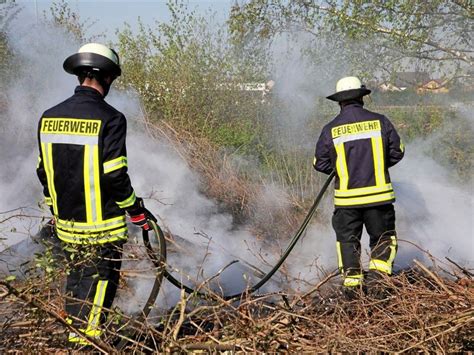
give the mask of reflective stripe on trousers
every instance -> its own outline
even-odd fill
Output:
[[[102,332],[99,328],[100,322],[100,318],[108,284],[108,280],[99,280],[97,284],[92,308],[91,309],[89,314],[87,328],[85,329],[82,328],[78,329],[80,332],[89,337],[96,338],[100,337]],[[82,345],[89,345],[88,341],[79,335],[73,332],[69,332],[68,342],[78,343]],[[68,324],[72,324],[72,319],[67,319]]]
[[[392,274],[393,262],[396,256],[397,250],[397,240],[396,236],[391,236],[390,239],[391,239],[390,246],[390,253],[388,258],[385,262],[385,260],[375,259],[371,259],[370,263],[369,264],[369,268],[370,270],[374,270],[386,273],[386,274],[390,275]]]

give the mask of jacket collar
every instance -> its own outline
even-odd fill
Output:
[[[102,99],[103,99],[103,97],[101,93],[95,89],[91,87],[87,86],[77,86],[75,89],[75,94],[82,94],[87,95],[92,97],[96,97]]]
[[[341,107],[341,112],[355,108],[362,108],[364,105],[358,102],[351,102]]]

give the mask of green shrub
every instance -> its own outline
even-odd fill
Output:
[[[255,74],[255,61],[251,66],[246,64],[245,56],[235,56],[232,46],[228,44],[225,31],[219,28],[213,29],[211,24],[206,20],[187,10],[182,3],[169,3],[169,8],[172,15],[169,23],[157,23],[153,28],[141,24],[137,34],[128,27],[118,33],[120,54],[122,53],[124,74],[120,81],[121,87],[131,87],[139,93],[150,120],[164,120],[187,130],[196,135],[207,137],[210,141],[235,147],[250,144],[257,128],[257,118],[261,104],[261,95],[243,90],[250,77],[249,73]],[[233,126],[236,132],[231,132]],[[261,71],[260,76],[265,76]]]

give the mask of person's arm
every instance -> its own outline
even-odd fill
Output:
[[[105,187],[118,206],[123,209],[130,209],[136,202],[136,197],[128,173],[128,168],[126,148],[126,136],[127,124],[124,116],[121,114],[117,118],[110,120],[106,125],[102,134],[103,140],[103,181]]]
[[[392,123],[387,119],[385,119],[386,135],[388,150],[388,154],[387,161],[388,167],[391,167],[398,163],[404,157],[405,149],[404,145],[401,139]]]
[[[132,223],[146,230],[151,229],[147,221],[150,219],[156,222],[156,219],[145,207],[142,199],[136,196],[128,174],[128,167],[126,149],[126,130],[127,126],[125,117],[121,114],[117,119],[110,121],[104,129],[103,135],[104,145],[103,162],[104,182],[110,194],[120,208],[124,209],[128,214]]]
[[[333,170],[332,161],[331,156],[332,142],[329,137],[326,129],[323,129],[318,140],[316,145],[315,154],[313,162],[313,167],[318,171],[326,174],[330,174]]]
[[[48,185],[46,171],[44,166],[45,162],[42,151],[41,147],[40,134],[40,130],[42,118],[39,123],[38,130],[38,145],[39,149],[38,162],[36,169],[37,176],[43,188],[43,192],[45,199],[45,203],[49,206],[52,213],[53,213],[53,204]]]

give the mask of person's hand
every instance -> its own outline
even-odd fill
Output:
[[[155,222],[157,221],[155,217],[144,207],[143,198],[137,198],[135,204],[127,211],[130,217],[131,222],[146,231],[149,231],[151,228],[148,222],[149,219]]]

